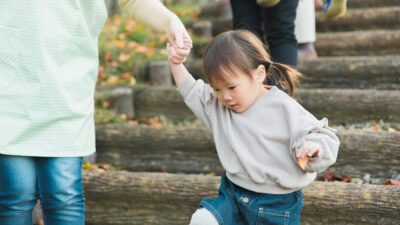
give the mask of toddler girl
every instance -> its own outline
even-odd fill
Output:
[[[226,172],[222,177],[218,197],[211,199],[204,199],[200,204],[201,208],[193,214],[190,225],[278,224],[299,224],[303,200],[301,188],[313,182],[318,172],[324,170],[336,161],[340,141],[333,130],[329,128],[327,119],[318,120],[290,96],[294,95],[296,83],[301,74],[289,66],[272,62],[261,41],[249,31],[237,30],[221,33],[209,44],[205,52],[203,66],[205,77],[208,83],[193,78],[179,59],[170,57],[170,66],[179,91],[188,107],[203,121],[213,136],[219,159]],[[168,44],[167,49],[171,55],[187,55],[191,46],[189,42],[183,50]]]

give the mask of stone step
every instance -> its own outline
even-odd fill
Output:
[[[300,62],[298,68],[306,77],[302,80],[300,86],[306,88],[336,88],[371,89],[400,90],[400,55],[391,55],[389,56],[362,56],[340,57],[320,57],[316,60],[304,61]],[[194,60],[186,63],[190,72],[195,76],[200,78],[202,73],[202,60]]]
[[[361,122],[374,120],[377,121],[382,120],[386,122],[391,122],[396,123],[400,122],[400,91],[365,89],[367,90],[338,89],[303,89],[297,91],[297,101],[318,118],[326,117],[330,119],[331,123],[338,124],[347,123],[351,124]],[[149,117],[158,115],[162,115],[170,119],[177,120],[195,119],[194,115],[185,105],[182,98],[175,88],[165,88],[156,87],[152,88],[134,88],[132,95],[126,94],[122,94],[120,99],[117,95],[110,94],[110,91],[98,90],[96,94],[100,99],[107,99],[107,96],[114,96],[111,99],[111,105],[117,112],[124,113],[125,107],[118,108],[122,102],[131,101],[134,108],[133,113],[137,118],[144,117]]]
[[[321,33],[317,34],[317,39],[315,45],[317,52],[319,56],[356,56],[379,55],[400,55],[400,30],[370,30],[368,31],[351,31],[343,32]]]
[[[229,15],[230,6],[224,6],[215,1],[211,1],[211,2],[201,7],[199,16],[201,19],[205,19],[225,17]],[[400,6],[400,2],[397,0],[351,0],[347,2],[347,8],[351,10],[357,8],[366,8],[383,7],[396,6]]]
[[[108,124],[110,125],[96,125],[96,143],[97,149],[96,162],[110,164],[118,168],[122,168],[131,171],[166,171],[176,173],[210,173],[222,175],[223,170],[217,156],[214,143],[211,135],[205,127],[201,126],[163,126],[159,128],[148,126]],[[360,178],[369,173],[371,177],[388,179],[400,174],[400,132],[368,132],[357,130],[347,130],[341,129],[338,133],[341,143],[340,151],[337,162],[327,170],[339,174]]]
[[[198,208],[198,204],[203,197],[216,197],[219,184],[219,177],[215,176],[193,175],[182,175],[163,173],[99,172],[84,172],[83,176],[86,200],[86,225],[116,225],[120,224],[129,225],[188,225],[193,212]],[[302,224],[313,225],[321,224],[330,225],[336,224],[357,225],[374,225],[378,224],[397,225],[400,220],[400,186],[357,184],[349,184],[338,182],[314,182],[309,186],[303,189],[304,197],[304,207],[302,213]]]
[[[360,9],[354,9],[348,10],[345,16],[335,19],[328,19],[324,16],[322,12],[316,13],[316,22],[317,32],[327,32],[350,31],[361,30],[384,29],[400,29],[400,6],[394,6],[392,7],[383,7]],[[223,17],[221,18],[214,18],[210,19],[213,25],[213,34],[216,35],[224,31],[231,30],[232,28],[232,19]]]
[[[335,19],[329,19],[324,16],[322,12],[316,14],[316,24],[317,32],[326,32],[349,31],[360,30],[383,29],[400,29],[400,1],[398,6],[386,7],[372,8],[358,9],[354,9],[348,10],[346,14],[342,17]]]
[[[392,56],[363,56],[341,57],[320,57],[316,60],[306,61],[300,62],[299,69],[305,76],[300,86],[306,88],[335,88],[372,89],[400,90],[400,55],[396,55]]]
[[[347,1],[347,4],[348,8],[366,8],[374,7],[393,6],[400,6],[400,2],[397,0],[349,0],[351,1]]]
[[[383,55],[400,55],[400,30],[369,30],[367,31],[351,31],[339,32],[321,33],[317,34],[315,46],[319,56],[361,56],[376,55],[374,56]],[[194,46],[192,51],[195,58],[202,58],[207,45],[210,40],[205,38],[194,43]]]

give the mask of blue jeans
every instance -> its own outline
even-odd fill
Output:
[[[286,194],[272,194],[256,193],[240,187],[234,184],[224,175],[221,178],[221,183],[218,197],[211,199],[207,198],[201,201],[200,205],[212,213],[220,225],[300,225],[302,207],[303,205],[303,195],[301,190]]]
[[[0,153],[0,225],[32,225],[32,211],[38,199],[40,199],[43,211],[44,219],[46,225],[84,225],[84,197],[82,183],[82,157],[49,158],[41,157],[33,157],[2,155]]]

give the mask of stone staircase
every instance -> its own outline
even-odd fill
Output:
[[[348,12],[345,17],[333,21],[326,20],[322,14],[317,15],[317,37],[316,48],[320,57],[316,60],[300,62],[299,68],[306,76],[298,93],[298,101],[318,118],[326,115],[334,125],[346,125],[381,120],[392,125],[398,131],[365,131],[340,127],[338,134],[342,142],[337,163],[327,171],[362,179],[367,175],[374,178],[387,178],[400,179],[400,19],[400,0],[350,0]],[[197,123],[187,123],[183,125],[169,125],[158,128],[142,125],[98,125],[96,129],[97,141],[97,163],[107,163],[130,172],[85,172],[84,180],[87,202],[87,225],[129,224],[170,225],[187,225],[201,198],[216,195],[219,184],[219,175],[223,172],[216,155],[212,138],[205,128]],[[400,224],[400,186],[361,184],[316,181],[304,190],[304,206],[302,224]],[[109,99],[114,110],[137,118],[159,115],[177,121],[194,121],[195,117],[187,108],[174,87],[120,88],[97,90],[96,98]],[[214,35],[230,28],[230,19],[223,16],[224,9],[213,3],[203,7],[201,18],[203,33]],[[201,75],[201,59],[195,58],[186,63],[193,74]],[[193,49],[200,55],[206,43],[198,43]]]

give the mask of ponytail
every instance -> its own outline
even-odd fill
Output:
[[[300,72],[293,68],[287,65],[279,63],[273,62],[266,62],[262,64],[266,67],[266,70],[267,76],[264,83],[268,85],[273,85],[284,91],[293,97],[295,94],[295,90],[299,82],[299,78],[303,77],[302,76]]]

